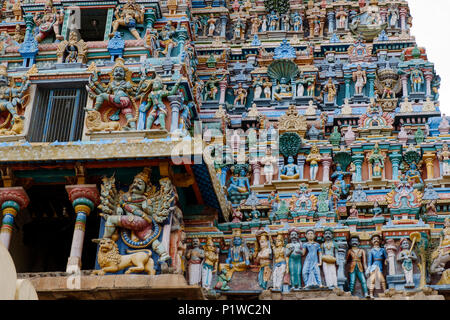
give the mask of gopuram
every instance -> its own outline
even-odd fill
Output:
[[[439,99],[440,76],[411,33],[412,19],[407,0],[4,0],[0,16],[0,207],[2,214],[0,241],[10,252],[19,278],[31,281],[40,299],[249,299],[284,300],[307,299],[441,299],[450,298],[450,119],[441,113]]]

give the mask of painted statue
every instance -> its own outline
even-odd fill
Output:
[[[286,180],[299,179],[299,170],[298,166],[294,163],[294,159],[292,156],[288,156],[287,164],[282,167],[280,177],[282,180]]]
[[[204,247],[204,261],[202,265],[202,287],[208,290],[211,288],[213,273],[217,272],[219,257],[219,249],[215,247],[214,243],[211,237],[208,237],[206,243]]]
[[[240,104],[245,106],[247,94],[247,91],[244,87],[243,89],[242,83],[238,83],[238,88],[234,90],[235,99],[234,101],[234,105],[235,105],[239,102]]]
[[[386,289],[386,283],[385,279],[383,275],[383,266],[386,262],[387,256],[386,250],[380,246],[381,238],[378,234],[373,235],[371,240],[372,244],[372,247],[368,254],[368,267],[366,271],[366,275],[368,278],[368,287],[371,299],[374,297],[374,291],[376,282],[380,282],[384,293]]]
[[[416,93],[421,92],[422,86],[424,83],[425,82],[423,72],[419,69],[415,68],[417,69],[412,70],[410,74],[410,78],[412,90],[413,93]]]
[[[321,248],[319,244],[315,240],[315,231],[311,229],[306,231],[306,236],[307,242],[303,244],[303,249],[306,256],[304,262],[302,273],[305,286],[305,288],[309,288],[320,287],[322,286],[320,271],[319,267],[322,263],[322,257]]]
[[[131,130],[129,129],[136,130],[136,105],[134,99],[134,97],[136,86],[131,79],[131,71],[125,67],[123,58],[117,58],[114,66],[110,74],[110,80],[107,86],[105,86],[100,82],[97,71],[90,77],[88,85],[91,94],[95,99],[94,110],[98,111],[103,105],[105,103],[118,109],[119,112],[125,116],[127,123],[126,129]],[[113,121],[118,119],[109,118]]]
[[[325,282],[328,287],[332,288],[337,286],[337,272],[336,265],[338,253],[338,248],[336,244],[333,240],[333,231],[329,228],[324,230],[324,236],[325,242],[321,245],[322,253],[322,267],[325,278]]]
[[[330,77],[327,82],[323,89],[323,91],[327,93],[327,101],[328,103],[332,103],[336,100],[335,99],[337,92],[336,86],[335,86],[331,77]]]
[[[221,264],[220,268],[227,271],[226,275],[228,279],[231,279],[235,271],[236,272],[241,272],[246,270],[250,264],[250,254],[247,245],[243,242],[243,238],[241,237],[240,230],[239,230],[234,233],[232,243],[228,252],[228,256],[225,264]]]
[[[245,169],[242,169],[238,171],[240,172],[235,172],[235,175],[230,178],[230,184],[227,190],[228,191],[228,195],[231,196],[236,194],[241,195],[245,195],[249,193],[250,191],[250,184]],[[234,170],[237,171],[239,170]]]
[[[347,196],[349,191],[350,185],[345,182],[345,176],[350,175],[352,174],[349,172],[343,171],[343,170],[340,164],[338,164],[340,163],[336,164],[336,169],[331,176],[331,179],[335,179],[333,186],[335,186],[340,195],[345,196]]]
[[[290,278],[290,283],[291,287],[295,290],[301,288],[301,278],[303,247],[299,237],[298,230],[294,229],[289,230],[290,243],[287,244],[286,249],[286,256],[289,260],[288,267]]]
[[[369,156],[369,162],[372,166],[372,177],[375,178],[381,178],[383,174],[385,156],[381,153],[381,149],[379,148],[378,143],[376,143],[374,148]]]
[[[254,99],[260,99],[261,97],[262,92],[263,88],[263,81],[260,75],[259,75],[254,79],[253,83],[254,91]]]
[[[444,175],[450,175],[450,151],[447,143],[443,143],[442,149],[438,154],[438,159],[442,162],[443,174]]]
[[[242,221],[243,217],[243,213],[241,212],[239,207],[235,209],[234,208],[232,215],[232,223],[240,223]]]
[[[388,274],[391,275],[395,275],[396,273],[396,261],[397,251],[398,249],[395,242],[395,239],[389,238],[390,239],[386,239],[385,249],[387,254],[388,270]]]
[[[269,31],[273,31],[277,30],[278,26],[278,22],[279,18],[277,14],[273,11],[268,15],[269,21]]]
[[[345,9],[344,9],[342,5],[339,10],[336,14],[337,26],[338,29],[344,29],[346,28],[347,18],[348,15]]]
[[[413,276],[413,263],[418,259],[416,254],[412,249],[410,240],[407,238],[403,238],[401,242],[400,241],[400,246],[402,250],[398,253],[397,261],[401,262],[403,272],[405,276],[406,283],[404,288],[414,288],[415,286]]]
[[[272,82],[270,82],[268,78],[264,78],[263,86],[264,88],[264,95],[266,99],[270,99],[271,97],[272,92],[271,87],[272,89]]]
[[[273,249],[274,270],[272,275],[273,285],[273,290],[281,290],[283,283],[284,278],[286,271],[286,265],[287,259],[286,254],[286,250],[283,237],[280,233],[275,240],[275,245]]]
[[[303,32],[303,20],[301,16],[298,12],[295,12],[292,16],[293,26],[293,30],[297,32]]]
[[[366,85],[367,81],[366,71],[362,70],[361,64],[357,66],[357,71],[353,72],[353,80],[355,83],[355,95],[362,95],[363,93],[364,86]]]
[[[261,288],[265,290],[268,288],[268,283],[271,278],[272,274],[272,250],[270,242],[268,236],[267,232],[263,231],[261,234],[257,235],[257,244],[255,250],[254,257],[254,261],[259,268],[258,278],[258,282]]]
[[[312,145],[311,150],[306,159],[306,160],[310,165],[310,180],[312,181],[316,181],[317,174],[319,165],[319,163],[322,159],[322,157],[318,148],[316,145]]]
[[[214,32],[216,28],[216,22],[217,20],[211,12],[210,17],[207,22],[208,26],[208,36],[211,37],[214,35]]]
[[[137,4],[135,0],[127,0],[127,1],[122,8],[116,7],[115,13],[114,13],[116,20],[113,21],[112,26],[112,30],[109,36],[113,37],[118,30],[119,26],[123,26],[128,28],[131,34],[137,39],[141,39],[139,32],[135,29],[137,24],[143,24],[144,20],[145,7]]]
[[[186,254],[186,258],[188,262],[189,285],[197,285],[201,283],[202,279],[202,263],[205,256],[204,250],[200,248],[200,242],[198,238],[194,238],[192,241],[192,248],[188,250]]]
[[[279,80],[277,85],[274,88],[274,98],[275,98],[279,101],[286,97],[292,97],[292,89],[290,83],[289,85],[290,80],[284,77]]]
[[[59,29],[60,25],[62,25],[64,17],[64,11],[61,7],[61,11],[59,13],[53,5],[53,0],[47,0],[44,8],[44,12],[40,15],[36,13],[33,19],[38,29],[38,33],[35,38],[37,42],[41,42],[43,40],[53,31],[57,40],[63,40],[63,36],[60,35]]]
[[[265,184],[271,184],[275,170],[274,169],[275,164],[276,166],[277,161],[276,157],[273,156],[270,148],[269,147],[266,151],[266,155],[262,158],[261,163],[264,166],[263,171],[265,178]]]
[[[102,216],[105,220],[103,238],[109,238],[116,237],[118,228],[129,230],[131,234],[121,232],[127,243],[141,247],[147,247],[151,245],[152,250],[158,254],[160,263],[166,262],[171,259],[165,248],[164,244],[158,240],[162,224],[166,222],[175,208],[174,204],[175,198],[174,187],[168,178],[164,178],[160,179],[160,190],[156,191],[150,180],[151,172],[151,168],[145,168],[142,172],[136,175],[128,191],[122,194],[109,194],[101,195],[102,203],[99,207],[102,211]],[[104,181],[104,190],[108,189],[109,178]]]
[[[226,75],[224,75],[219,79],[215,73],[211,75],[210,79],[206,81],[205,86],[206,91],[205,93],[204,100],[216,100],[216,96],[218,91],[217,84],[225,79]]]
[[[257,34],[259,29],[262,24],[261,18],[260,20],[258,16],[256,16],[251,19],[252,26],[251,24],[251,35],[255,35]]]
[[[373,209],[372,207],[371,212],[373,215],[373,217],[376,217],[380,215],[383,211],[381,207],[379,205],[378,201],[375,201],[373,205]]]
[[[165,57],[170,57],[173,49],[177,44],[178,43],[174,40],[176,33],[176,31],[171,21],[168,21],[164,27],[159,33],[159,39],[160,47],[159,52]]]
[[[349,267],[349,277],[350,281],[349,283],[350,291],[353,295],[355,286],[356,278],[358,278],[361,284],[364,296],[368,297],[368,291],[365,277],[364,272],[367,268],[366,259],[366,254],[364,250],[358,247],[360,243],[358,237],[352,237],[350,241],[350,248],[347,252],[346,260]]]

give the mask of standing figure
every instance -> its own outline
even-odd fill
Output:
[[[350,212],[348,219],[357,219],[358,217],[359,212],[358,211],[356,207],[356,204],[353,204],[351,208],[349,214]]]
[[[213,273],[217,272],[218,261],[219,261],[218,257],[219,249],[215,247],[214,243],[211,237],[209,235],[206,242],[206,244],[204,247],[204,261],[202,267],[202,287],[208,290],[211,288],[212,277]]]
[[[299,239],[299,235],[297,229],[290,229],[289,234],[290,232],[290,243],[286,247],[286,255],[289,259],[288,269],[289,271],[291,288],[300,289],[301,285],[301,275],[302,263],[303,247],[301,242]]]
[[[326,85],[324,86],[323,91],[327,93],[327,102],[332,103],[334,102],[337,92],[336,86],[335,86],[331,77],[330,77]]]
[[[390,7],[390,8],[388,11],[388,15],[390,15],[389,24],[391,28],[396,28],[399,18],[399,13],[398,9],[394,7]]]
[[[273,281],[273,290],[281,290],[286,269],[286,264],[287,260],[283,236],[280,233],[275,240],[275,246],[273,249],[274,268],[272,277]]]
[[[306,233],[307,242],[303,246],[303,254],[307,253],[304,263],[302,274],[304,283],[306,288],[322,287],[320,271],[319,267],[322,263],[321,248],[319,244],[315,240],[315,234],[314,230],[310,229]]]
[[[357,71],[353,72],[353,80],[355,83],[355,95],[362,95],[363,93],[364,86],[366,85],[367,81],[366,71],[362,70],[361,64],[357,66]]]
[[[259,27],[260,27],[262,23],[261,18],[260,20],[258,16],[256,16],[251,19],[252,26],[251,24],[251,35],[256,35],[258,33]]]
[[[342,5],[339,10],[336,14],[337,24],[337,28],[340,29],[344,29],[346,28],[347,18],[348,15]]]
[[[234,25],[234,29],[233,38],[234,41],[241,40],[243,40],[245,35],[245,21],[244,23],[239,15]]]
[[[421,91],[422,86],[425,80],[424,81],[424,76],[422,71],[421,70],[416,68],[417,69],[412,70],[410,74],[410,78],[412,90],[413,93],[417,93]]]
[[[400,247],[402,248],[397,257],[397,261],[401,262],[406,281],[405,288],[414,288],[415,286],[413,276],[413,263],[417,260],[417,256],[414,251],[412,251],[410,240],[404,237],[400,243]]]
[[[206,91],[205,93],[204,100],[216,100],[216,95],[218,91],[217,84],[225,79],[226,75],[225,74],[219,79],[215,73],[211,75],[210,79],[206,81],[205,86]]]
[[[303,32],[303,21],[301,15],[297,12],[292,15],[293,27],[294,31],[299,32]]]
[[[135,0],[127,0],[126,4],[122,8],[122,9],[118,6],[115,11],[115,16],[116,20],[112,24],[112,31],[108,36],[113,37],[120,26],[124,26],[127,27],[134,37],[139,40],[141,38],[138,31],[136,29],[136,24],[143,24],[144,20],[145,7],[142,6],[136,3]]]
[[[385,279],[383,275],[383,264],[386,264],[387,254],[385,249],[380,246],[381,238],[378,234],[373,235],[371,240],[372,244],[372,248],[369,252],[368,259],[368,267],[366,271],[366,275],[368,278],[368,286],[371,298],[375,297],[374,296],[375,283],[379,281],[381,285],[384,292],[386,289],[386,284]]]
[[[271,260],[272,258],[272,251],[268,237],[268,235],[264,230],[263,234],[257,235],[257,246],[255,249],[254,257],[254,261],[259,267],[258,280],[259,286],[265,290],[268,288],[268,283],[271,278],[272,274]]]
[[[254,79],[253,83],[254,91],[254,99],[259,99],[261,98],[263,83],[262,79],[260,75],[259,75]]]
[[[305,79],[306,86],[307,84],[306,96],[310,97],[314,97],[315,95],[315,78],[316,77],[312,76]]]
[[[388,274],[391,275],[395,275],[396,273],[396,259],[397,247],[394,239],[391,238],[386,240],[385,249],[387,253],[388,259],[387,257],[388,265]]]
[[[304,85],[305,81],[303,76],[303,72],[302,72],[299,78],[300,79],[295,80],[295,84],[297,87],[296,92],[296,96],[298,97],[302,97],[304,94],[305,88],[304,90]]]
[[[270,82],[268,78],[265,78],[264,83],[263,81],[264,93],[266,99],[270,99],[271,97],[271,92],[272,82]]]
[[[285,14],[282,18],[282,27],[283,31],[289,31],[290,29],[290,19],[289,14]]]
[[[361,284],[364,296],[367,297],[368,295],[368,291],[365,277],[363,272],[367,269],[366,262],[366,255],[364,250],[358,247],[360,243],[358,237],[352,237],[350,241],[350,246],[352,247],[348,250],[346,258],[347,262],[349,265],[349,275],[350,281],[349,285],[351,294],[354,294],[354,291],[356,278],[358,278]]]
[[[261,23],[261,32],[266,32],[268,28],[268,24],[267,17],[266,15],[263,15]]]
[[[305,161],[310,163],[310,180],[315,182],[317,174],[319,165],[319,163],[322,159],[322,157],[318,148],[316,145],[313,145],[309,154],[306,159],[307,160]]]
[[[338,248],[333,239],[333,231],[327,227],[324,232],[324,237],[325,241],[322,245],[322,253],[323,251],[322,260],[322,266],[325,278],[326,285],[332,288],[337,286],[337,275],[336,264],[338,253]]]
[[[236,97],[234,101],[234,105],[236,105],[239,100],[241,106],[242,105],[246,106],[245,105],[247,94],[247,90],[243,88],[242,83],[238,83],[238,88],[234,90],[234,93]]]
[[[266,155],[262,158],[261,162],[264,166],[263,173],[264,171],[265,179],[265,184],[271,184],[272,182],[273,177],[274,173],[274,165],[276,165],[277,161],[277,159],[273,156],[270,148],[269,147],[266,151]]]
[[[196,285],[201,283],[202,277],[202,263],[205,255],[204,250],[200,248],[200,242],[198,238],[194,238],[192,241],[192,247],[186,254],[186,258],[188,261],[189,283],[189,285]]]
[[[278,25],[278,21],[279,19],[275,11],[272,11],[270,15],[269,16],[269,31],[273,31],[277,30]]]
[[[241,212],[239,207],[233,210],[232,219],[231,223],[240,223],[242,221],[243,217],[243,213]]]
[[[210,17],[207,22],[208,26],[208,36],[211,37],[214,35],[214,32],[216,28],[216,22],[217,20],[211,12]]]

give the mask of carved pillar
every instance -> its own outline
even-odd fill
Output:
[[[68,39],[68,33],[69,35],[68,29],[70,32],[69,27],[69,20],[71,16],[71,9],[66,9],[64,14],[64,18],[61,32],[61,36],[66,40]],[[75,14],[77,14],[76,12]]]
[[[148,29],[152,29],[154,24],[156,20],[156,15],[154,11],[152,10],[147,10],[144,16],[147,30]]]
[[[387,19],[387,9],[385,7],[381,7],[383,8],[380,8],[380,15],[383,23],[386,23]]]
[[[334,33],[335,27],[335,13],[334,11],[330,11],[327,13],[328,23],[328,31],[330,35]]]
[[[9,187],[5,188],[0,188],[0,201],[2,213],[3,214],[2,225],[0,231],[0,241],[5,247],[7,249],[9,248],[13,227],[14,219],[19,211],[25,208],[29,204],[29,199],[23,187]]]
[[[339,242],[338,243],[338,247],[337,262],[338,268],[337,273],[337,277],[338,287],[343,290],[347,279],[346,278],[345,274],[346,256],[348,246],[347,242],[343,241]]]
[[[171,117],[170,132],[174,132],[178,129],[179,119],[179,113],[183,97],[180,95],[171,95],[173,96],[168,96],[168,99],[170,103],[171,111]]]
[[[323,170],[323,182],[329,182],[330,172],[330,168],[332,159],[328,154],[324,156],[322,160]]]
[[[279,161],[278,164],[279,162],[278,169],[279,167],[278,174],[278,179],[281,179],[281,177],[280,177],[282,169],[284,165],[284,157],[282,156],[279,157]]]
[[[392,164],[392,180],[396,180],[395,181],[399,180],[399,166],[403,156],[396,151],[393,153],[389,153],[389,157]]]
[[[261,165],[256,159],[252,164],[251,162],[253,173],[253,181],[252,185],[260,185]]]
[[[302,155],[301,155],[297,157],[299,158],[298,159],[299,175],[299,179],[304,179],[304,167],[306,159],[306,157]]]
[[[403,91],[403,98],[408,97],[408,83],[407,74],[402,74],[401,78]]]
[[[225,38],[226,36],[226,30],[227,20],[228,20],[227,16],[221,16],[220,19],[221,20],[221,24],[220,37],[221,37]]]
[[[369,70],[369,74],[368,72],[367,77],[369,85],[369,98],[373,98],[374,96],[374,88],[375,72],[370,72]]]
[[[427,174],[427,179],[433,179],[434,177],[434,161],[436,157],[435,153],[427,152],[423,154],[423,158],[426,164]]]
[[[219,82],[220,90],[220,99],[219,104],[224,104],[225,102],[225,96],[227,85],[227,80],[223,80]]]
[[[433,78],[433,74],[431,73],[427,73],[425,74],[426,86],[426,96],[428,97],[432,97],[431,88],[431,82]]]
[[[361,182],[362,180],[362,166],[364,159],[364,155],[362,154],[356,154],[352,156],[352,160],[354,163],[356,168],[355,177],[355,181],[357,182]]]
[[[350,99],[350,89],[351,79],[352,75],[348,73],[346,73],[344,74],[345,84],[345,97],[346,99]]]
[[[111,33],[112,23],[114,15],[114,8],[108,8],[107,15],[105,30],[104,37],[104,41],[108,41],[109,39],[109,34]]]
[[[402,32],[403,31],[407,29],[406,26],[406,18],[408,11],[406,7],[401,7],[400,10],[401,27]]]
[[[100,200],[98,191],[96,185],[81,185],[70,185],[66,186],[66,191],[68,192],[69,198],[74,208],[76,215],[76,219],[70,254],[66,270],[67,273],[72,273],[81,269],[81,259],[85,232],[86,218],[95,207],[99,204]]]

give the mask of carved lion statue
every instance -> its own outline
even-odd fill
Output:
[[[11,128],[12,129],[0,129],[0,135],[17,135],[22,133],[23,132],[24,124],[24,120],[20,117],[15,117],[14,119],[14,123]]]
[[[131,267],[124,272],[126,274],[143,272],[147,272],[150,276],[155,274],[154,266],[154,262],[151,256],[152,252],[147,249],[136,251],[134,253],[126,255],[120,255],[117,244],[111,239],[107,238],[101,239],[94,239],[93,242],[99,243],[99,247],[97,259],[99,265],[101,269],[92,271],[92,274],[97,275],[103,275],[107,272],[111,273],[115,273],[128,267]]]
[[[109,131],[117,131],[121,130],[120,122],[116,121],[104,122],[101,120],[101,116],[100,112],[94,110],[90,110],[87,112],[86,121],[86,126],[90,132]]]

